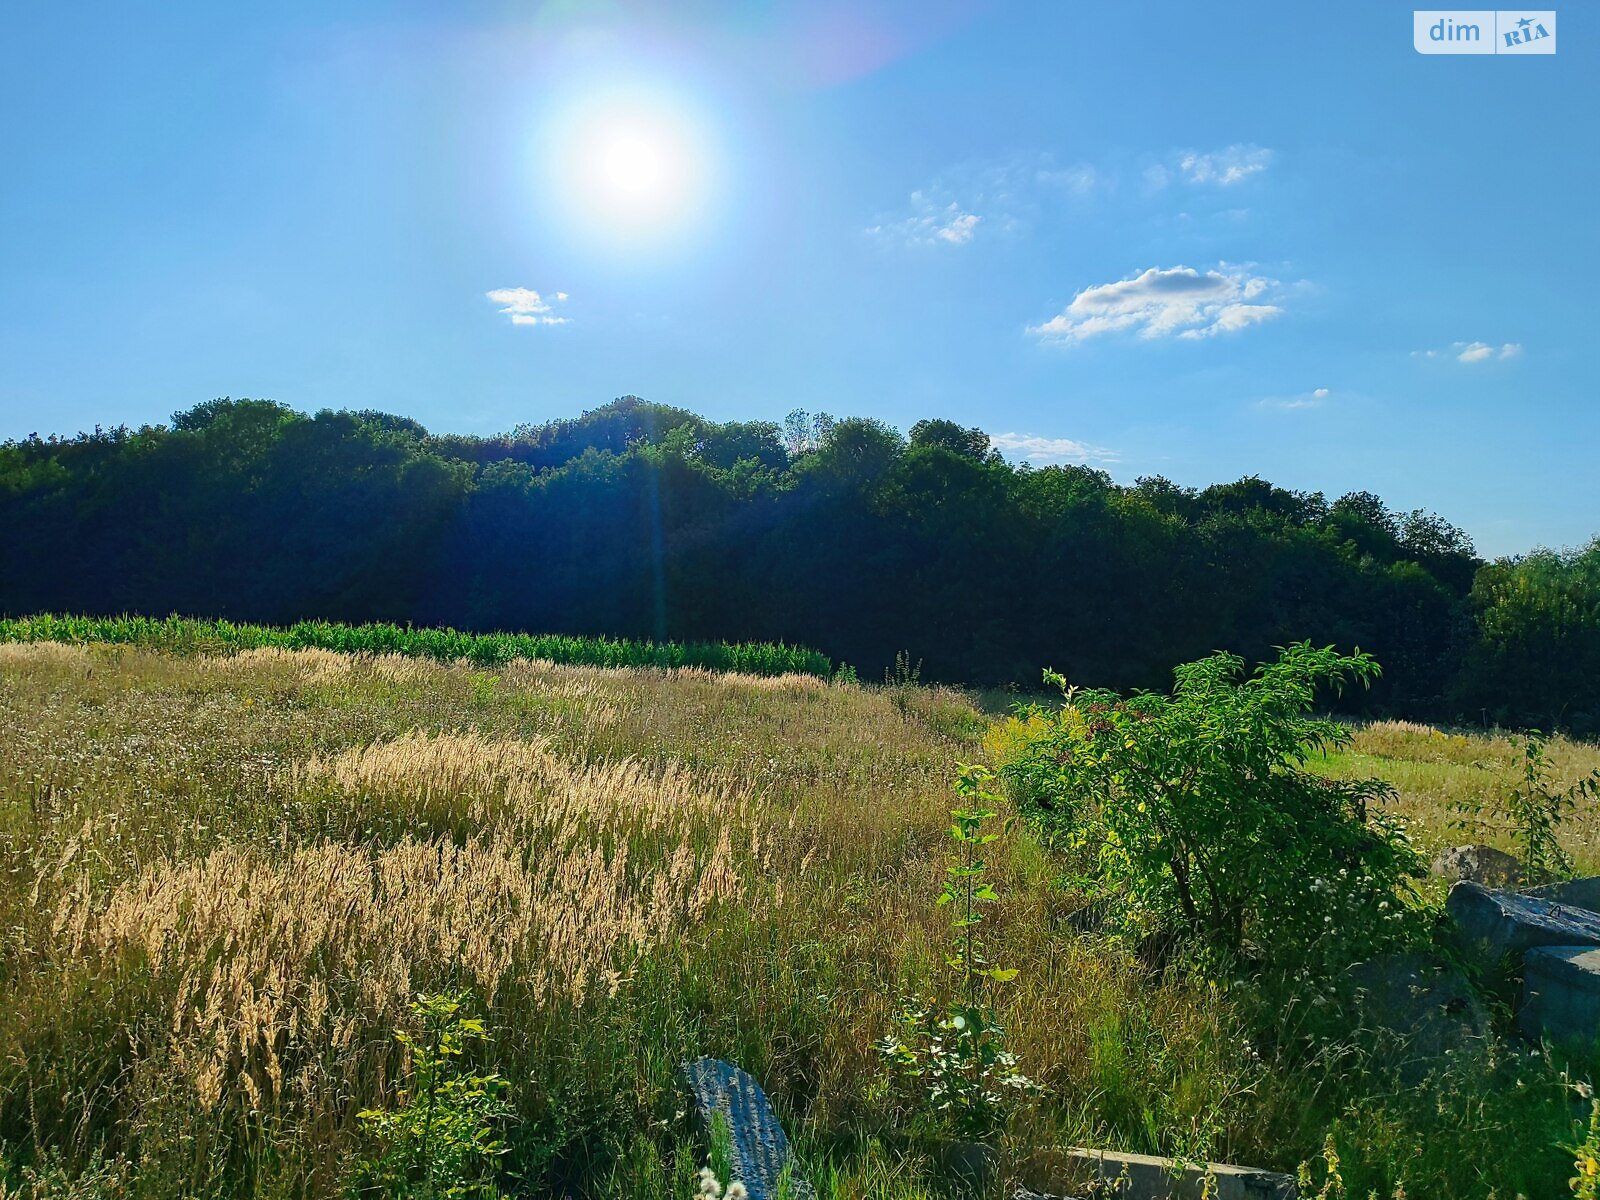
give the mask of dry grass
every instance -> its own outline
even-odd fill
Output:
[[[212,658],[39,644],[0,646],[0,921],[12,932],[0,954],[0,1139],[84,1164],[95,1151],[129,1155],[152,1194],[190,1193],[247,1175],[252,1192],[328,1193],[357,1108],[384,1101],[395,1085],[391,1034],[416,989],[468,985],[492,1011],[503,1054],[527,1076],[604,1098],[612,1116],[573,1135],[626,1140],[651,1128],[671,1065],[690,1052],[758,1040],[769,1067],[820,1113],[861,1109],[867,1044],[888,1014],[883,988],[931,962],[925,907],[944,784],[958,745],[867,691],[831,689],[808,675],[771,678],[516,663],[496,672],[411,659],[265,649]],[[802,1043],[796,1030],[831,1009],[849,1014],[822,1046]],[[267,1129],[293,1130],[265,1165]],[[551,1102],[529,1087],[521,1097],[534,1115]],[[587,1043],[599,1058],[583,1065],[569,1057]]]
[[[0,1161],[54,1161],[66,1175],[101,1169],[133,1196],[330,1196],[337,1193],[357,1110],[392,1099],[400,1066],[391,1037],[416,989],[472,987],[494,1027],[494,1065],[511,1080],[518,1109],[511,1161],[532,1194],[669,1195],[690,1142],[674,1115],[673,1065],[700,1052],[731,1057],[762,1078],[835,1196],[922,1195],[927,1182],[906,1162],[854,1140],[889,1121],[885,1079],[871,1050],[904,993],[926,990],[940,973],[947,914],[935,909],[954,762],[980,756],[981,716],[959,692],[833,688],[810,676],[756,677],[516,663],[494,671],[414,659],[266,649],[218,658],[35,644],[0,646],[0,1126]],[[992,932],[992,955],[1024,973],[1000,1002],[1016,1051],[1049,1098],[1017,1130],[1036,1142],[1089,1140],[1144,1151],[1196,1150],[1291,1168],[1308,1147],[1275,1142],[1256,1098],[1267,1079],[1225,992],[1146,972],[1117,947],[1069,929],[1053,863],[1026,838],[996,844],[991,875],[1006,898]],[[1464,786],[1494,788],[1512,764],[1515,744],[1391,724],[1369,727],[1328,770],[1384,772],[1402,786],[1401,806],[1427,830]],[[1558,768],[1576,771],[1596,752],[1558,742]]]

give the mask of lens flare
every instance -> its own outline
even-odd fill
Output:
[[[703,134],[686,114],[641,98],[624,98],[583,106],[568,116],[558,141],[555,169],[557,185],[567,197],[576,220],[597,232],[631,236],[668,233],[685,225],[704,207],[708,183],[708,163]]]

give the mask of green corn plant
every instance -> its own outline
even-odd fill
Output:
[[[160,620],[143,617],[92,618],[43,614],[0,620],[0,642],[45,641],[131,645],[184,653],[222,653],[264,647],[323,649],[352,654],[395,654],[449,662],[463,659],[480,666],[500,666],[515,660],[542,660],[556,663],[608,667],[699,667],[711,670],[767,675],[808,674],[827,679],[833,675],[832,659],[814,650],[777,643],[684,643],[540,634],[501,633],[473,634],[446,628],[418,628],[379,623],[354,626],[320,621],[301,621],[285,628],[173,617]]]

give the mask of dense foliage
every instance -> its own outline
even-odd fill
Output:
[[[691,641],[759,641],[811,645],[875,678],[902,648],[923,661],[928,679],[1034,684],[1046,665],[1097,687],[1161,686],[1171,665],[1221,648],[1256,661],[1296,639],[1362,647],[1389,667],[1368,700],[1378,710],[1592,728],[1600,718],[1600,549],[1483,566],[1464,534],[1430,513],[1396,514],[1367,492],[1330,500],[1249,478],[1196,491],[1157,477],[1122,486],[1090,466],[1014,467],[1002,461],[982,432],[939,420],[918,422],[907,438],[874,421],[793,414],[788,423],[713,421],[628,397],[581,416],[492,437],[433,436],[412,420],[376,412],[299,413],[268,401],[212,400],[159,425],[0,445],[0,613],[180,614],[283,625],[310,619]]]
[[[417,1034],[401,1028],[394,1037],[408,1052],[409,1070],[401,1101],[394,1109],[368,1109],[358,1113],[358,1124],[377,1148],[371,1157],[357,1159],[345,1192],[349,1200],[382,1196],[393,1200],[462,1200],[466,1197],[499,1195],[492,1183],[494,1162],[510,1148],[496,1137],[496,1128],[514,1113],[503,1096],[508,1083],[496,1073],[478,1074],[464,1068],[463,1060],[469,1046],[490,1040],[482,1020],[465,1014],[470,994],[421,994],[409,1005],[412,1018],[422,1026]]]
[[[1141,932],[1192,938],[1210,950],[1236,955],[1248,939],[1278,955],[1310,952],[1335,938],[1337,967],[1405,935],[1401,883],[1422,873],[1422,862],[1396,821],[1383,809],[1394,790],[1380,778],[1328,779],[1306,769],[1313,755],[1351,743],[1347,726],[1308,714],[1325,689],[1377,677],[1377,664],[1367,655],[1346,656],[1301,642],[1246,677],[1242,660],[1222,653],[1177,667],[1172,694],[1143,693],[1127,698],[1105,691],[1068,691],[1067,704],[1056,710],[1031,709],[1021,750],[1005,765],[1022,805],[1049,840],[1078,852],[1086,864],[1082,884],[1090,894],[1115,897]]]

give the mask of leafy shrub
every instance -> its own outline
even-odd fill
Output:
[[[1589,1106],[1588,1120],[1578,1141],[1567,1148],[1572,1152],[1575,1175],[1568,1181],[1573,1195],[1578,1200],[1600,1200],[1600,1099],[1595,1098],[1590,1087],[1583,1085],[1576,1089]]]
[[[469,1042],[487,1040],[482,1020],[465,1016],[466,994],[420,995],[410,1008],[422,1026],[420,1037],[401,1030],[395,1036],[410,1054],[410,1082],[399,1108],[367,1110],[357,1114],[363,1128],[381,1146],[377,1156],[357,1161],[350,1190],[353,1196],[448,1198],[494,1194],[491,1166],[507,1149],[495,1136],[495,1126],[511,1113],[503,1097],[506,1082],[496,1074],[477,1075],[463,1070],[460,1061]]]
[[[893,667],[885,669],[884,685],[892,702],[903,718],[911,717],[911,698],[920,680],[922,663],[920,658],[913,664],[907,651],[902,650],[896,653]]]
[[[1320,689],[1373,678],[1380,668],[1365,654],[1345,656],[1301,642],[1243,679],[1243,660],[1223,653],[1177,667],[1172,695],[1066,690],[1066,705],[1057,713],[1032,705],[1009,734],[1022,745],[1004,767],[1025,811],[1051,843],[1076,850],[1085,867],[1079,884],[1092,894],[1119,896],[1135,928],[1178,934],[1224,955],[1240,951],[1247,939],[1305,950],[1337,931],[1347,949],[1358,954],[1403,933],[1407,922],[1396,892],[1407,877],[1421,874],[1421,861],[1397,823],[1376,809],[1392,792],[1380,779],[1329,781],[1302,769],[1312,753],[1348,744],[1351,734],[1340,724],[1308,716]]]

